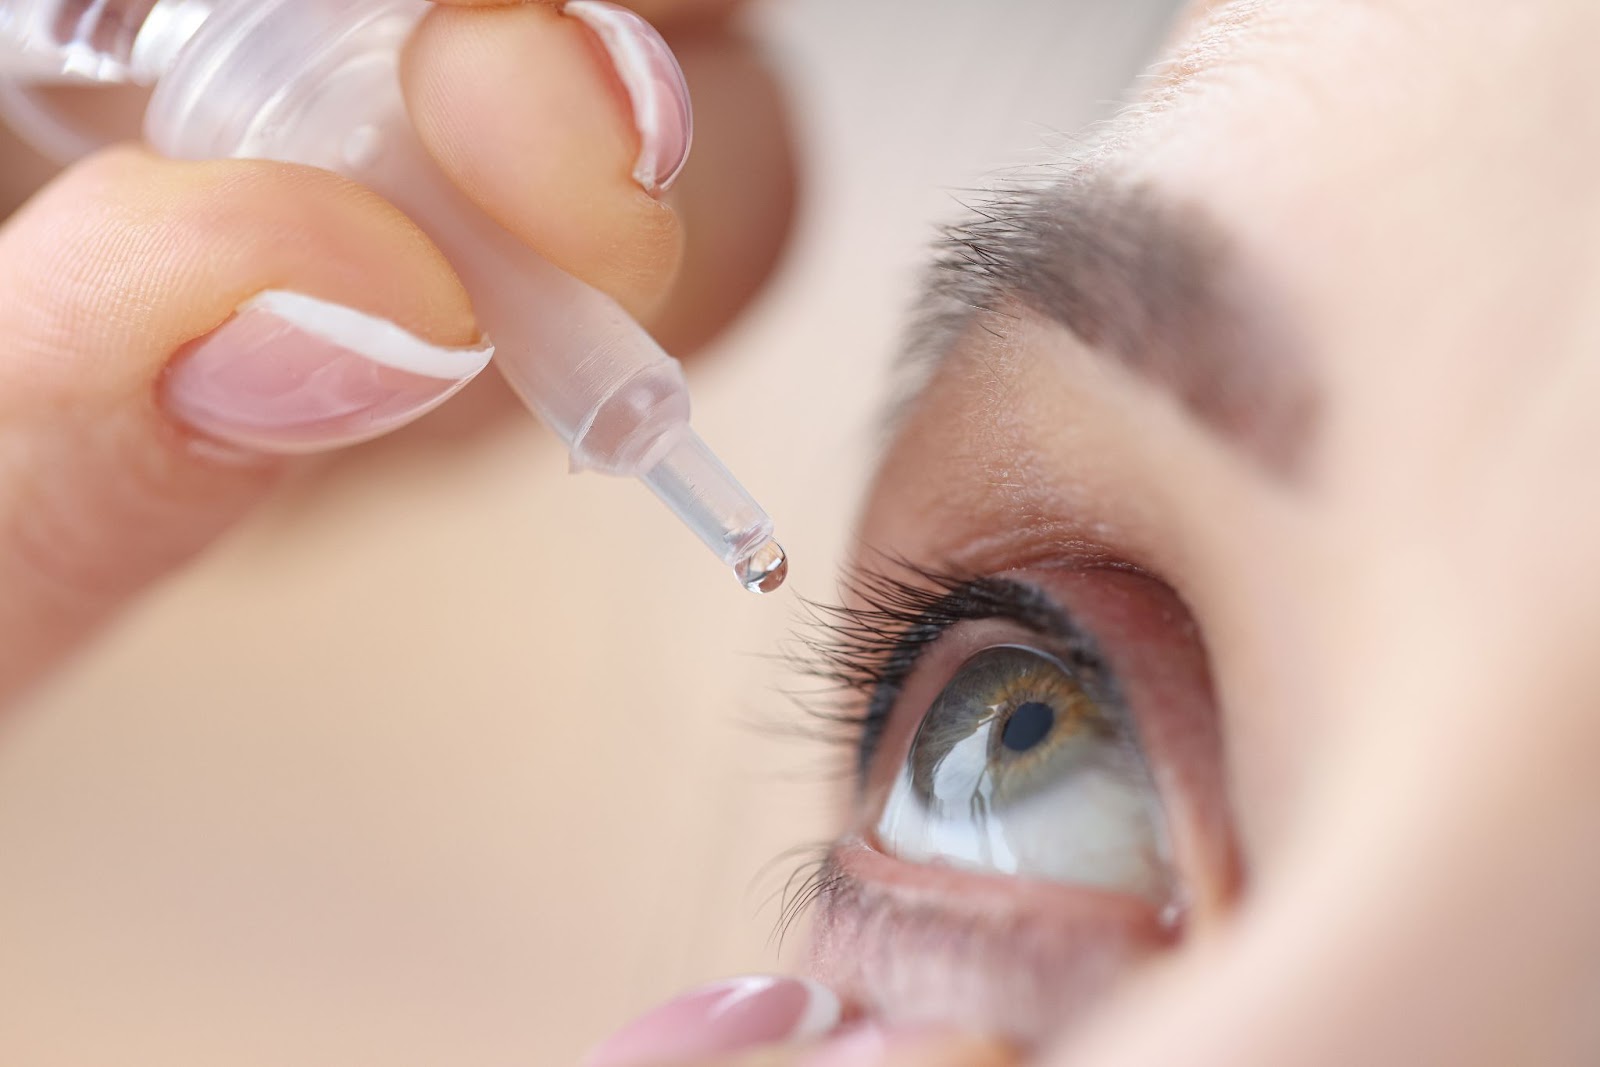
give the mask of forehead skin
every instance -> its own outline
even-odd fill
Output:
[[[1192,26],[1154,99],[1115,154],[1131,174],[1204,206],[1286,304],[1325,396],[1313,491],[1296,503],[1302,522],[1292,536],[1263,535],[1252,549],[1281,544],[1281,553],[1228,561],[1234,574],[1282,567],[1278,582],[1300,589],[1316,569],[1339,575],[1305,613],[1302,645],[1330,650],[1316,674],[1324,715],[1350,717],[1363,702],[1345,650],[1370,647],[1381,627],[1375,615],[1410,617],[1388,654],[1453,658],[1488,644],[1487,657],[1542,664],[1569,680],[1591,658],[1568,655],[1600,631],[1600,480],[1593,476],[1600,446],[1600,116],[1592,81],[1594,44],[1600,41],[1600,6],[1585,0],[1507,5],[1463,5],[1442,0],[1335,3],[1286,2],[1215,5]],[[1295,692],[1277,694],[1312,713],[1318,701],[1302,682]]]
[[[1451,407],[1430,435],[1459,464],[1459,447],[1483,440],[1479,415],[1507,408],[1507,387],[1525,396],[1555,372],[1575,333],[1590,333],[1597,267],[1594,251],[1600,183],[1592,73],[1594,46],[1600,39],[1600,5],[1582,2],[1465,6],[1445,0],[1331,3],[1303,1],[1216,5],[1192,27],[1142,121],[1134,121],[1117,155],[1137,175],[1203,203],[1295,304],[1303,334],[1320,343],[1324,376],[1345,399],[1346,435],[1402,434],[1418,405]]]

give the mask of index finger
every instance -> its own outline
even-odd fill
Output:
[[[835,1064],[851,1067],[1019,1067],[1018,1051],[1007,1045],[978,1038],[916,1030],[899,1033],[864,1026],[817,1044],[762,1049],[740,1056],[712,1061],[672,1065],[676,1067],[812,1067]]]

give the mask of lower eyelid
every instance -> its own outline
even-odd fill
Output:
[[[835,848],[819,881],[819,904],[813,936],[819,976],[872,1017],[890,1025],[915,1024],[969,1025],[1028,1044],[1044,1039],[1090,1007],[1134,967],[1172,945],[1178,934],[1151,906],[1122,895],[1051,883],[1026,881],[907,863],[881,852],[863,838],[849,838]]]

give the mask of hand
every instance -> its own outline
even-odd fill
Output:
[[[0,702],[16,694],[139,589],[190,558],[260,500],[300,453],[335,448],[393,430],[431,409],[483,368],[487,354],[466,293],[434,246],[394,208],[340,177],[304,168],[263,162],[180,163],[117,147],[63,173],[0,229],[0,586]],[[423,25],[404,62],[408,96],[422,136],[448,173],[491,214],[545,257],[615,297],[680,352],[714,334],[767,276],[786,234],[793,189],[778,95],[763,69],[724,20],[728,2],[658,0],[639,9],[666,24],[693,22],[677,39],[699,104],[697,162],[663,200],[633,180],[643,144],[623,82],[591,26],[548,5],[443,4]]]
[[[660,1064],[637,1064],[633,1067],[1020,1067],[1021,1061],[1011,1052],[999,1046],[978,1039],[949,1035],[909,1035],[898,1039],[884,1036],[874,1031],[866,1030],[845,1034],[832,1040],[809,1045],[763,1049],[743,1055],[724,1059],[664,1062]]]
[[[1014,1050],[1002,1044],[931,1028],[890,1031],[859,1023],[840,1024],[842,1009],[836,994],[809,980],[755,974],[714,983],[684,994],[639,1017],[600,1044],[585,1060],[585,1067],[1013,1067],[1018,1061]]]

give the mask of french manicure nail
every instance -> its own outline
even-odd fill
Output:
[[[246,303],[222,327],[180,351],[163,380],[160,398],[170,413],[199,432],[238,446],[271,453],[300,453],[327,450],[374,438],[417,418],[446,400],[485,368],[494,352],[491,345],[449,349],[432,344],[385,320],[299,293],[269,290]]]
[[[603,0],[569,0],[563,11],[584,23],[603,45],[628,96],[641,146],[632,177],[648,192],[658,196],[672,187],[688,159],[693,135],[692,107],[685,77],[671,49],[650,23],[626,8]]]
[[[634,1067],[733,1054],[769,1045],[816,1040],[837,1028],[842,1010],[838,998],[830,990],[810,980],[771,976],[750,976],[716,983],[685,994],[635,1020],[601,1044],[585,1062],[585,1067]]]

